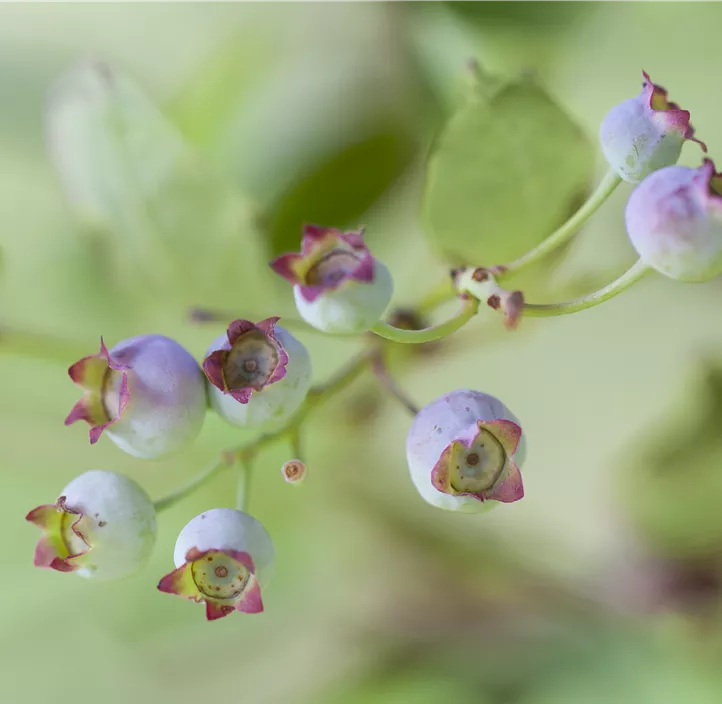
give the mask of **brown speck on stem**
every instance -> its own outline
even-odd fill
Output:
[[[477,282],[483,282],[489,279],[489,274],[487,270],[483,268],[479,267],[480,268],[476,268],[472,274],[472,279]]]
[[[496,294],[492,294],[487,300],[487,305],[491,308],[495,310],[499,309],[501,302],[500,296]]]

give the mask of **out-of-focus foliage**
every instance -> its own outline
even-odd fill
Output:
[[[169,122],[131,79],[100,61],[76,66],[55,83],[48,106],[48,149],[78,223],[96,234],[102,244],[105,256],[118,269],[115,273],[124,295],[136,296],[137,288],[126,285],[129,277],[139,281],[156,294],[182,282],[194,281],[185,291],[207,299],[209,291],[218,297],[218,283],[238,276],[252,280],[258,277],[258,268],[250,255],[257,238],[247,205],[188,146],[175,126]]]
[[[722,503],[722,436],[719,431],[722,426],[722,372],[717,361],[712,361],[693,375],[686,375],[684,392],[696,399],[695,409],[672,410],[669,420],[656,422],[649,438],[644,436],[628,447],[627,470],[619,488],[634,517],[659,550],[679,556],[699,556],[718,555],[722,553],[722,523],[719,516],[719,508]]]
[[[531,79],[527,78],[499,87],[492,85],[489,97],[485,74],[480,73],[475,91],[467,103],[452,117],[435,143],[429,162],[424,205],[429,235],[442,253],[455,264],[498,264],[512,260],[535,246],[567,218],[584,193],[593,161],[591,143],[561,108]]]
[[[147,464],[123,455],[109,442],[88,447],[85,429],[61,424],[78,395],[64,368],[98,344],[152,331],[173,336],[199,356],[222,328],[191,326],[187,306],[219,306],[254,320],[293,313],[290,291],[265,268],[271,252],[296,244],[303,218],[335,220],[324,225],[366,224],[371,249],[394,271],[398,304],[411,304],[447,273],[437,249],[467,255],[439,238],[433,247],[420,223],[426,154],[448,118],[469,108],[467,59],[474,57],[501,82],[495,96],[561,113],[591,141],[609,107],[637,92],[642,68],[688,108],[713,157],[722,158],[722,97],[710,87],[711,50],[718,45],[722,8],[712,3],[599,3],[4,4],[0,8],[0,412],[3,560],[1,630],[3,701],[86,703],[244,701],[290,704],[472,702],[483,704],[718,703],[722,697],[720,619],[720,525],[713,378],[697,373],[699,359],[720,360],[719,283],[689,287],[652,277],[619,299],[566,320],[527,321],[512,335],[486,315],[428,353],[399,356],[394,368],[401,384],[422,404],[454,388],[473,387],[498,396],[518,411],[530,440],[523,501],[476,518],[437,512],[419,500],[408,478],[402,447],[410,419],[364,378],[311,420],[306,438],[308,477],[301,488],[289,488],[278,471],[290,450],[279,445],[259,457],[250,508],[274,537],[279,557],[263,615],[206,623],[199,607],[155,592],[156,581],[171,568],[173,543],[180,528],[199,511],[228,503],[235,490],[231,471],[160,517],[158,546],[146,570],[125,582],[100,585],[30,567],[36,531],[21,520],[29,508],[53,499],[70,478],[93,467],[125,472],[158,498],[187,480],[225,448],[246,438],[210,415],[198,442],[182,455]],[[94,170],[84,182],[102,218],[82,223],[46,151],[45,112],[52,85],[69,69],[86,59],[106,61],[130,92],[111,121],[132,137],[132,149],[99,164],[119,137],[104,118],[92,142],[65,142],[66,157]],[[544,263],[545,296],[564,297],[606,282],[634,257],[623,230],[623,207],[630,188],[622,185],[554,270]],[[552,227],[589,180],[592,152],[577,135],[579,160],[562,149],[535,163],[532,186],[551,195],[556,169],[563,169],[566,196],[537,203]],[[321,382],[357,350],[357,342],[302,334]],[[450,234],[485,248],[483,219]],[[149,209],[151,240],[132,227],[139,205]],[[504,260],[505,231],[488,242]],[[473,177],[488,175],[488,161],[477,159]],[[685,149],[683,163],[698,164],[699,152]],[[494,117],[477,106],[468,121]],[[118,182],[118,165],[131,170]]]
[[[533,2],[533,0],[521,0],[517,2],[509,2],[505,0],[490,0],[486,2],[478,2],[474,0],[444,0],[445,4],[466,18],[475,22],[488,22],[530,26],[537,30],[553,29],[579,19],[585,14],[592,11],[594,7],[594,0],[569,0],[565,2]]]

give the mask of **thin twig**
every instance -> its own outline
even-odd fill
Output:
[[[418,414],[419,408],[406,394],[391,375],[388,369],[383,352],[380,350],[372,357],[370,369],[383,388],[409,411],[414,416]]]

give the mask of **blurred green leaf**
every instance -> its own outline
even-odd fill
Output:
[[[641,448],[630,448],[632,459],[631,466],[625,466],[619,478],[620,488],[632,518],[644,535],[659,550],[680,557],[719,554],[722,541],[722,518],[719,507],[722,503],[722,438],[718,430],[722,424],[722,368],[719,364],[707,363],[687,393],[688,402],[694,399],[691,412],[682,402],[683,412],[676,410],[669,419],[652,428],[648,436],[641,439]]]
[[[533,247],[565,220],[571,205],[588,185],[593,163],[590,143],[561,107],[530,79],[525,78],[505,86],[488,101],[481,99],[471,100],[450,119],[434,146],[428,165],[424,210],[427,231],[434,244],[454,263],[492,265],[518,257]]]
[[[199,67],[168,106],[169,113],[186,137],[193,143],[208,147],[214,144],[223,136],[244,102],[250,102],[250,94],[267,80],[271,71],[285,57],[274,41],[273,28],[257,21],[252,21],[240,28],[205,61]]]
[[[81,64],[62,77],[54,87],[48,112],[48,132],[51,155],[69,203],[84,226],[112,244],[108,249],[115,275],[124,284],[131,283],[142,290],[173,292],[179,302],[199,298],[210,303],[225,279],[242,280],[248,285],[258,278],[260,253],[249,206],[212,171],[186,143],[181,135],[131,79],[101,62]]]
[[[480,23],[490,24],[532,26],[536,32],[545,30],[550,31],[557,31],[562,27],[579,20],[586,14],[593,11],[594,5],[590,3],[578,3],[558,2],[548,3],[541,5],[535,2],[494,2],[472,3],[447,2],[443,4],[468,20]]]
[[[349,143],[337,151],[314,163],[270,208],[268,226],[273,254],[297,249],[301,223],[310,222],[339,227],[362,225],[358,220],[400,175],[409,164],[415,152],[416,143],[401,123],[382,122],[372,126],[355,141]]]
[[[353,681],[353,687],[324,699],[324,704],[437,704],[442,701],[452,701],[456,704],[483,704],[488,700],[483,694],[469,685],[463,677],[456,677],[447,672],[420,671],[415,669],[406,669],[392,675],[371,678],[361,683]]]

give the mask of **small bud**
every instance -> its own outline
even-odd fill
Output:
[[[275,325],[279,318],[273,317],[255,324],[245,320],[236,320],[229,325],[227,332],[216,339],[209,348],[202,366],[209,383],[210,402],[215,411],[228,422],[239,427],[252,427],[268,429],[280,425],[296,411],[305,398],[311,384],[312,370],[310,356],[304,345],[282,327]]]
[[[156,531],[155,509],[152,502],[143,489],[134,481],[120,474],[101,470],[91,470],[77,477],[66,486],[55,504],[39,506],[27,514],[26,519],[39,527],[43,533],[36,546],[34,564],[39,567],[50,568],[62,572],[74,572],[83,577],[109,580],[124,577],[136,571],[150,554],[155,543]]]
[[[603,121],[600,130],[601,149],[610,165],[626,182],[638,183],[647,175],[658,169],[675,164],[679,158],[684,140],[691,140],[699,143],[705,153],[707,145],[694,138],[694,130],[690,123],[690,113],[667,99],[667,90],[653,83],[647,74],[643,72],[643,87],[640,94],[621,103],[610,110]]]
[[[648,176],[633,192],[628,201],[625,214],[626,226],[630,241],[644,262],[667,277],[686,282],[704,282],[722,273],[722,174],[716,173],[712,160],[705,160],[703,165],[696,169],[672,165]]]
[[[444,395],[426,406],[418,413],[407,436],[406,453],[412,479],[421,496],[430,504],[447,510],[467,512],[481,512],[487,510],[497,502],[510,503],[521,499],[524,494],[520,469],[525,453],[525,445],[520,425],[516,417],[495,397],[473,390],[459,390]]]
[[[159,591],[180,596],[198,603],[204,601],[206,605],[206,616],[209,621],[224,617],[235,611],[246,613],[262,612],[261,586],[265,586],[270,578],[274,562],[273,542],[263,526],[250,515],[233,509],[219,508],[202,513],[191,520],[180,532],[174,550],[175,570],[162,578],[158,586]]]
[[[387,308],[393,292],[393,282],[388,269],[371,255],[363,240],[363,230],[348,232],[306,224],[303,231],[302,250],[300,254],[284,254],[271,263],[272,269],[294,285],[294,296],[300,316],[310,325],[326,333],[352,334],[366,331],[379,321]]]
[[[284,463],[282,467],[282,474],[286,482],[293,484],[300,484],[305,479],[306,471],[306,465],[301,460],[293,459]]]
[[[85,390],[85,395],[75,405],[65,420],[66,426],[83,419],[90,425],[90,442],[94,445],[104,431],[116,445],[129,454],[146,459],[155,458],[175,450],[196,437],[201,429],[207,408],[204,377],[195,359],[175,341],[161,335],[145,335],[122,341],[109,352],[102,339],[99,353],[82,359],[69,368],[70,378]]]

